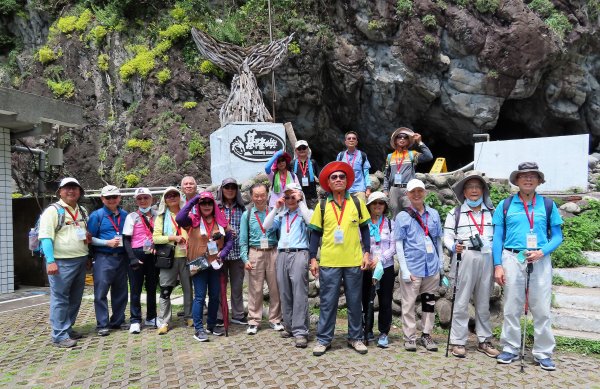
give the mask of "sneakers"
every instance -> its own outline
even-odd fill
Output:
[[[144,325],[149,327],[153,327],[156,328],[160,326],[159,319],[157,318],[152,318],[154,319],[149,319],[145,320]]]
[[[275,331],[282,331],[286,328],[279,322],[277,323],[270,323],[270,328],[274,330]]]
[[[551,358],[538,359],[534,357],[534,361],[539,364],[540,367],[544,370],[548,371],[552,371],[556,370],[556,367],[554,363],[551,359]]]
[[[415,340],[407,340],[409,341],[405,341],[404,346],[405,350],[408,351],[415,352],[417,349]]]
[[[519,360],[520,357],[518,355],[510,353],[511,352],[503,352],[496,357],[498,363],[505,364],[509,364],[513,362],[514,361]]]
[[[194,339],[200,342],[205,342],[209,341],[208,337],[204,329],[199,329],[201,330],[196,331],[194,337]]]
[[[307,346],[307,338],[304,336],[299,336],[295,337],[295,347],[300,348],[306,348]]]
[[[194,327],[194,324],[193,319],[186,319],[185,322],[188,328],[189,327]]]
[[[215,328],[211,328],[207,329],[207,333],[209,334],[213,334],[215,336],[222,336],[224,335],[224,331],[220,328],[217,326],[213,327]]]
[[[98,336],[108,336],[110,334],[110,330],[107,328],[99,328],[97,332]]]
[[[460,358],[465,358],[466,356],[466,350],[464,346],[462,345],[454,345],[452,346],[452,350],[451,352],[453,356]]]
[[[497,358],[500,353],[492,344],[492,343],[487,341],[485,342],[479,343],[479,345],[477,349],[477,351],[481,352],[492,358]]]
[[[352,348],[357,352],[360,354],[365,354],[369,351],[365,345],[362,340],[359,340],[355,339],[353,340],[348,340],[348,347]]]
[[[257,330],[258,330],[256,325],[249,325],[246,332],[247,332],[248,335],[253,335],[257,334]]]
[[[71,338],[66,338],[61,341],[57,342],[53,342],[53,346],[61,348],[71,348],[77,345],[77,341]]]
[[[168,330],[168,324],[164,324],[158,328],[157,333],[158,335],[162,335],[167,334]]]
[[[313,355],[316,356],[321,356],[325,354],[326,352],[331,346],[330,344],[325,345],[318,343],[317,343],[313,349]]]
[[[138,334],[141,332],[141,328],[140,323],[131,323],[129,330],[129,333],[132,334]]]
[[[219,327],[224,327],[224,321],[221,319],[217,319],[216,321],[216,325],[214,326]]]
[[[420,339],[420,343],[429,351],[438,351],[438,346],[429,334],[422,334],[421,338]]]
[[[243,317],[239,319],[232,318],[230,321],[231,323],[241,325],[248,325],[248,323],[247,318]]]
[[[378,339],[377,346],[381,348],[388,348],[389,344],[388,338],[387,334],[381,334]]]
[[[291,338],[293,336],[292,332],[290,332],[286,330],[285,330],[281,332],[280,337],[285,339],[287,338]]]
[[[75,340],[76,340],[80,339],[84,337],[84,335],[74,330],[70,330],[72,331],[69,331],[69,338]]]

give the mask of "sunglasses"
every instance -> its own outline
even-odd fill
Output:
[[[295,199],[295,197],[291,196],[284,196],[285,201],[286,200]]]
[[[169,193],[165,195],[165,199],[174,198],[180,197],[181,196],[177,193]]]
[[[344,174],[333,174],[328,178],[332,181],[335,181],[339,179],[340,180],[344,180],[346,179],[346,175]]]
[[[233,184],[226,184],[228,185],[224,185],[223,188],[229,190],[233,190],[238,188],[237,185]]]
[[[302,146],[297,147],[297,150],[299,150],[303,151],[308,149],[308,147],[304,145],[300,145]]]
[[[409,136],[404,134],[400,135],[399,135],[395,138],[400,139],[409,139]]]
[[[358,139],[355,137],[347,137],[346,140],[351,141],[355,141]]]
[[[213,202],[211,201],[203,201],[199,202],[200,207],[201,206],[206,205],[213,205]]]
[[[120,197],[117,195],[111,195],[109,196],[105,196],[103,197],[107,200],[114,200]]]

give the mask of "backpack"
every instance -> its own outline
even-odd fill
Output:
[[[360,220],[362,220],[362,214],[359,200],[355,195],[351,194],[350,193],[350,197],[351,197],[358,212],[359,219],[359,223],[360,225]],[[326,199],[321,199],[320,202],[321,219],[322,227],[324,224],[324,217],[326,205]]]
[[[41,243],[39,239],[39,229],[41,217],[41,213],[34,226],[31,230],[29,234],[29,247],[33,254],[43,256],[43,253]],[[66,214],[64,207],[57,202],[50,204],[48,208],[53,207],[56,209],[58,216],[58,222],[55,228],[55,234],[59,232],[65,224]],[[79,207],[84,221],[87,225],[88,220],[88,216],[87,212],[84,207]]]
[[[546,198],[548,197],[541,196],[543,199],[546,213],[547,229],[547,236],[549,240],[551,236],[551,222],[550,218],[554,202],[551,198]],[[504,242],[506,238],[506,218],[508,210],[510,206],[515,195],[513,194],[508,197],[508,198],[504,200],[503,207],[503,217],[504,215],[503,222],[504,226],[503,239],[502,241]]]
[[[367,156],[365,152],[361,151],[360,150],[361,160],[362,158],[361,165],[361,171],[365,170],[364,169],[364,165],[367,159]],[[342,160],[344,153],[343,151],[337,154],[336,161],[342,161]]]
[[[417,215],[415,211],[412,208],[408,207],[406,208],[404,208],[403,211],[407,213],[414,219],[418,221]],[[437,239],[434,239],[428,232],[427,235],[431,240],[433,244],[433,247],[435,251],[439,259],[440,257],[440,256],[437,249]]]

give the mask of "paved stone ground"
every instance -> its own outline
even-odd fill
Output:
[[[0,301],[0,387],[78,388],[127,388],[230,387],[234,388],[393,387],[499,387],[503,388],[540,387],[565,387],[600,388],[600,359],[572,354],[558,353],[556,360],[559,370],[548,373],[533,365],[529,355],[524,375],[520,373],[519,364],[499,365],[493,360],[475,351],[472,340],[466,359],[446,358],[441,345],[438,353],[429,353],[422,349],[415,353],[405,352],[401,346],[400,329],[393,329],[391,349],[383,350],[369,345],[369,354],[362,356],[347,348],[344,338],[345,321],[340,320],[332,348],[322,357],[312,357],[313,336],[307,349],[296,349],[290,340],[282,339],[264,323],[256,336],[246,336],[245,327],[230,325],[230,337],[211,337],[209,343],[200,343],[192,339],[193,330],[180,323],[166,335],[158,337],[154,330],[144,329],[140,335],[131,335],[126,331],[113,331],[109,337],[96,337],[93,302],[84,299],[76,329],[86,334],[76,348],[66,350],[52,347],[49,340],[47,296],[30,301],[31,307]],[[446,337],[437,334],[436,340],[442,345]]]

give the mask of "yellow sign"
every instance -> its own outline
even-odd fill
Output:
[[[446,162],[445,158],[437,158],[435,162],[430,171],[430,174],[435,174],[447,172],[447,169]]]

